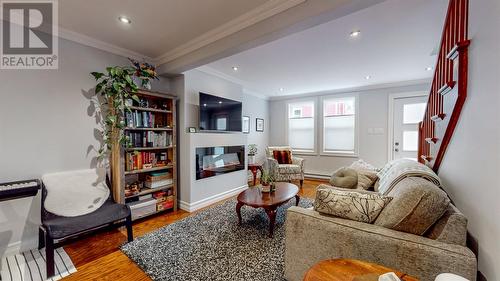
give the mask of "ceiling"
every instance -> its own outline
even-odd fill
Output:
[[[435,54],[431,55],[438,46],[447,6],[448,0],[388,0],[384,2],[331,21],[203,66],[199,69],[214,74],[244,85],[246,91],[268,96],[289,95],[342,89],[431,78],[433,71],[425,70],[429,66],[433,67],[436,60]],[[348,34],[355,30],[361,30],[361,36],[352,39]],[[234,71],[232,66],[237,66],[238,70]]]
[[[62,31],[71,34],[78,33],[114,46],[119,46],[145,57],[157,58],[210,31],[271,1],[267,0],[143,0],[84,0],[65,0],[59,2],[59,25]],[[124,24],[118,21],[118,16],[128,16],[133,24]]]

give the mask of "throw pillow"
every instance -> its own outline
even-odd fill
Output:
[[[274,150],[273,153],[273,158],[277,160],[279,164],[292,164],[292,159],[291,154],[289,150]]]
[[[377,174],[375,171],[360,169],[358,171],[357,169],[358,179],[358,186],[357,184],[358,189],[362,189],[367,190],[371,189],[378,178]]]
[[[292,156],[290,152],[290,150],[274,150],[273,152],[273,156],[276,161],[278,161],[278,164],[292,164]]]
[[[320,213],[327,214],[342,218],[368,223],[372,223],[377,218],[384,207],[390,202],[393,198],[377,194],[366,194],[353,191],[343,191],[336,189],[325,187],[318,187],[314,204],[314,209]]]
[[[361,170],[367,170],[378,171],[378,168],[368,163],[361,159],[358,160],[353,162],[349,167],[357,170],[363,169]]]
[[[358,173],[353,169],[343,167],[335,171],[332,176],[330,180],[330,184],[336,187],[352,189],[357,187],[358,181]]]
[[[418,235],[422,235],[442,216],[449,206],[450,201],[446,193],[435,185],[425,179],[416,177],[408,177],[396,184],[389,194],[393,199],[389,205],[383,210],[375,222],[375,224],[381,226],[399,231],[410,233]]]

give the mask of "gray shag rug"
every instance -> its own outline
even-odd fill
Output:
[[[285,234],[284,223],[287,209],[295,203],[294,198],[286,204],[278,208],[273,239],[268,237],[269,222],[264,210],[245,206],[241,210],[243,222],[239,227],[235,208],[237,200],[230,200],[212,207],[141,237],[130,243],[124,245],[121,249],[126,255],[134,261],[154,280],[181,280],[185,281],[204,280],[249,280],[264,281],[284,280],[284,242]],[[299,206],[307,208],[312,206],[312,200],[305,198],[301,198]]]

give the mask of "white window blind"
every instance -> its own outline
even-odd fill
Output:
[[[354,154],[356,151],[356,140],[355,142],[356,134],[356,102],[355,97],[343,97],[341,98],[329,98],[323,100],[323,152],[330,153],[341,153]]]
[[[314,109],[315,105],[314,101],[307,101],[303,102],[290,103],[288,106],[288,141],[291,148],[298,151],[313,152],[315,151],[315,120]]]

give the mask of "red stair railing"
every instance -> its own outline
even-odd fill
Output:
[[[431,87],[426,111],[423,120],[419,125],[419,142],[418,151],[419,161],[427,165],[437,173],[447,147],[450,141],[459,118],[460,113],[467,95],[467,83],[468,47],[470,42],[468,39],[468,0],[450,0],[443,29],[437,61]]]

